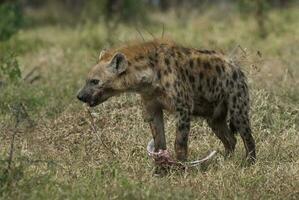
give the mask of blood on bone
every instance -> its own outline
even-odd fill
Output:
[[[208,160],[216,154],[216,151],[212,151],[209,155],[202,159],[184,163],[176,161],[175,158],[174,160],[168,150],[164,150],[160,149],[158,152],[154,152],[154,141],[153,139],[148,143],[147,148],[148,155],[154,160],[154,161],[156,165],[165,166],[173,166],[186,167],[188,166],[193,167],[198,165]]]

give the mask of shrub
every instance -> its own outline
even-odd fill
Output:
[[[3,3],[5,4],[0,4],[0,41],[8,40],[11,36],[17,32],[21,26],[23,22],[23,20],[21,8],[19,4],[18,3],[12,4],[14,3]]]
[[[5,81],[14,82],[18,81],[21,77],[21,73],[18,62],[14,53],[8,52],[10,53],[5,53],[2,55],[0,55],[0,80]]]

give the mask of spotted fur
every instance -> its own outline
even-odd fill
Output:
[[[209,125],[215,134],[222,142],[225,148],[226,153],[229,154],[235,150],[236,140],[234,133],[239,132],[243,141],[247,157],[250,162],[254,162],[256,158],[255,151],[255,142],[252,136],[249,115],[249,96],[246,78],[240,67],[235,65],[226,59],[224,55],[215,51],[203,50],[192,48],[187,48],[168,40],[155,40],[147,42],[140,42],[135,44],[131,44],[102,52],[98,63],[94,66],[89,74],[84,88],[79,92],[78,97],[82,101],[86,102],[91,106],[95,106],[111,97],[124,92],[136,92],[141,95],[144,106],[145,119],[149,122],[155,144],[155,150],[166,149],[166,144],[164,131],[163,114],[164,109],[176,115],[176,129],[175,150],[177,159],[186,161],[188,149],[187,147],[191,116],[200,116],[206,119]]]

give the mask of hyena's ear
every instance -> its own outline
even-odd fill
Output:
[[[98,57],[99,61],[100,61],[102,57],[103,57],[106,52],[106,49],[104,49],[100,52],[99,59]]]
[[[108,66],[111,71],[116,74],[120,74],[126,71],[128,64],[127,60],[124,54],[120,53],[116,53],[113,57]]]

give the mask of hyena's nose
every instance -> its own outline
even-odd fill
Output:
[[[86,102],[86,95],[85,95],[80,92],[77,94],[78,101],[79,100],[83,102]]]

